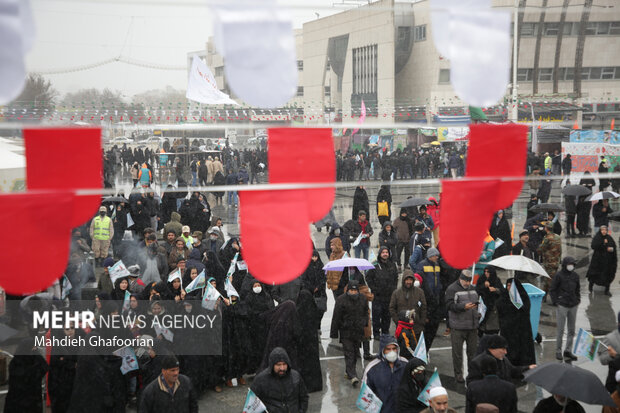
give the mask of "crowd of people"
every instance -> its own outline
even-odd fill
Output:
[[[394,218],[389,180],[432,176],[437,170],[455,177],[462,174],[464,158],[454,150],[436,164],[432,154],[402,151],[382,156],[377,153],[338,155],[339,180],[383,178],[374,207],[379,223],[370,222],[370,203],[364,186],[355,189],[351,219],[340,224],[333,219],[323,222],[329,231],[324,246],[327,261],[341,260],[346,254],[373,260],[374,268],[363,272],[352,266],[342,271],[324,271],[320,251],[316,248],[306,269],[297,279],[282,285],[269,285],[255,279],[243,266],[243,249],[237,235],[225,233],[223,220],[213,215],[207,193],[195,191],[183,195],[170,185],[160,198],[152,189],[154,153],[115,148],[111,152],[127,171],[137,165],[133,190],[128,198],[105,201],[92,221],[73,231],[70,260],[64,278],[38,299],[60,304],[95,297],[95,314],[194,314],[201,311],[202,290],[185,291],[204,270],[207,282],[222,295],[215,308],[222,317],[222,355],[188,355],[183,351],[193,340],[178,329],[169,336],[151,329],[128,328],[127,336],[152,338],[155,345],[137,350],[139,369],[121,375],[121,358],[109,355],[67,355],[51,347],[47,360],[34,349],[25,349],[13,358],[5,412],[41,411],[40,382],[49,373],[47,390],[52,412],[120,412],[133,404],[141,412],[197,412],[197,400],[208,391],[223,392],[227,387],[249,385],[270,412],[307,410],[309,393],[323,390],[319,348],[321,322],[328,305],[328,289],[335,301],[329,337],[340,341],[345,361],[345,379],[357,388],[362,380],[382,400],[384,412],[451,412],[446,389],[434,388],[429,408],[416,398],[430,379],[429,365],[413,354],[423,336],[425,351],[431,350],[441,324],[445,322],[444,336],[451,338],[454,381],[467,384],[467,412],[476,412],[477,405],[495,405],[500,412],[516,412],[517,396],[513,381],[523,379],[523,373],[537,364],[530,321],[530,300],[522,283],[538,283],[531,273],[518,272],[503,285],[489,261],[508,254],[521,255],[541,262],[549,277],[541,286],[557,309],[557,360],[574,360],[572,345],[580,293],[574,258],[562,255],[562,226],[553,210],[531,215],[529,209],[543,200],[539,192],[531,196],[525,223],[514,244],[514,228],[506,211],[498,211],[490,226],[479,260],[472,269],[454,269],[442,258],[439,234],[441,199],[432,197],[422,205],[401,209]],[[605,199],[592,208],[595,235],[590,246],[595,253],[587,272],[590,289],[601,285],[609,296],[617,265],[616,243],[608,233],[610,206]],[[267,161],[257,152],[223,152],[223,163],[217,158],[192,159],[190,185],[217,184],[227,169],[226,184],[252,183],[245,165]],[[620,349],[620,339],[615,331],[608,338],[613,345],[602,357],[613,377],[620,366],[614,347]],[[566,208],[568,238],[573,237],[575,220],[569,214],[575,211],[579,231],[579,203],[591,203],[573,199],[576,209]],[[557,395],[542,401],[536,412],[550,411],[564,402]],[[131,274],[112,280],[109,270],[121,259]],[[93,334],[74,328],[48,332],[59,337]],[[515,306],[510,290],[517,289],[523,305]],[[362,373],[358,369],[359,355],[370,362]],[[378,342],[379,352],[373,355],[371,340]],[[615,381],[608,380],[610,393],[616,390]],[[236,197],[229,196],[229,206],[236,206]],[[463,360],[463,345],[467,348],[467,360]],[[564,328],[569,334],[563,347]],[[584,176],[583,186],[593,184]],[[480,312],[481,299],[487,310]],[[464,362],[469,374],[464,378]],[[582,226],[584,237],[590,231]]]

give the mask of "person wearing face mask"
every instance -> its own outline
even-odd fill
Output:
[[[612,237],[608,234],[608,229],[606,225],[601,225],[598,231],[592,240],[591,247],[594,252],[590,261],[590,265],[586,276],[589,282],[589,291],[593,292],[593,284],[604,286],[606,295],[611,296],[610,290],[610,283],[614,280],[617,266],[617,255],[616,244]]]
[[[407,360],[399,356],[400,350],[395,337],[388,335],[382,335],[380,341],[380,357],[369,363],[364,372],[363,380],[383,403],[381,411],[386,412],[391,412],[395,411],[399,385],[403,376],[407,364]]]
[[[414,357],[409,360],[405,368],[397,391],[396,404],[396,413],[418,413],[427,408],[425,404],[418,400],[419,395],[425,387],[428,381],[425,371],[426,362]]]
[[[358,281],[352,280],[347,283],[346,293],[340,296],[336,301],[332,318],[330,334],[330,338],[335,339],[339,338],[342,343],[345,361],[345,376],[351,383],[354,387],[359,385],[359,378],[357,377],[356,364],[359,357],[359,350],[361,342],[364,337],[364,328],[368,323],[368,305],[365,297],[360,295]]]
[[[579,275],[574,271],[575,267],[575,258],[568,256],[563,259],[561,268],[554,276],[549,292],[553,304],[557,306],[557,326],[556,349],[556,359],[561,360],[565,358],[572,360],[577,360],[577,357],[571,352],[575,330],[577,308],[580,302],[580,282]],[[567,339],[564,353],[562,353],[562,346],[565,323],[568,323],[567,328]]]
[[[223,242],[219,236],[218,230],[213,227],[208,230],[208,237],[203,243],[205,247],[205,250],[211,251],[215,253],[219,252],[223,244]]]
[[[412,270],[406,269],[403,274],[401,287],[392,293],[389,306],[390,315],[394,324],[398,325],[399,315],[402,311],[413,311],[413,330],[416,337],[419,337],[424,329],[427,317],[427,303],[425,294],[421,287],[421,276],[414,274]]]
[[[90,230],[90,236],[92,240],[92,249],[94,253],[96,262],[97,265],[101,265],[102,261],[107,257],[111,241],[114,235],[114,226],[112,220],[106,214],[107,211],[105,206],[100,206],[98,215],[91,221]]]
[[[610,393],[613,393],[617,388],[616,376],[620,370],[620,356],[617,349],[620,349],[620,311],[617,316],[618,323],[616,329],[606,335],[601,341],[604,345],[598,346],[598,357],[602,365],[608,366],[608,373],[605,386]]]
[[[274,301],[260,282],[254,280],[249,292],[244,296],[243,300],[248,313],[248,321],[247,325],[248,329],[248,336],[252,338],[253,344],[248,354],[248,372],[256,372],[260,365],[262,360],[267,338],[268,328],[264,319],[260,315],[274,308]]]

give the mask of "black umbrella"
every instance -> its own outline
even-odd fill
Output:
[[[547,203],[542,203],[534,206],[529,209],[530,211],[535,212],[560,212],[565,211],[565,208],[557,204]]]
[[[599,405],[615,406],[615,403],[598,377],[590,371],[569,364],[561,363],[546,363],[524,373],[524,381],[538,385],[551,393],[567,397],[574,400],[581,401],[588,404]]]
[[[573,196],[580,196],[589,195],[592,193],[591,190],[584,186],[580,185],[568,185],[563,188],[562,193],[566,195]]]
[[[432,204],[432,202],[427,200],[428,199],[420,198],[413,197],[408,199],[401,204],[400,203],[400,208],[416,207],[422,205],[428,205]]]
[[[124,202],[127,203],[129,202],[126,198],[118,196],[111,196],[106,198],[105,199],[104,197],[103,202],[120,203]]]

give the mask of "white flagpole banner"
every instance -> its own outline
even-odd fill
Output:
[[[131,346],[127,346],[113,352],[113,354],[117,356],[122,358],[122,364],[120,368],[123,375],[131,371],[138,370],[139,366],[137,360],[134,350]]]
[[[428,364],[427,352],[425,342],[424,335],[423,331],[419,336],[417,345],[414,351],[413,356],[423,361]]]
[[[109,268],[109,274],[112,284],[114,284],[118,278],[129,276],[130,274],[123,262],[122,260],[117,261],[113,266]]]
[[[186,98],[204,104],[223,105],[221,104],[237,105],[237,103],[224,93],[219,90],[214,77],[211,71],[208,67],[198,56],[194,55],[191,70],[189,76],[186,94]]]
[[[189,283],[185,289],[186,293],[189,293],[195,290],[197,290],[205,287],[206,283],[205,278],[205,272],[204,270],[191,282]]]
[[[418,400],[425,404],[425,405],[429,406],[430,390],[435,387],[441,387],[441,382],[436,368],[433,374],[427,383],[427,384],[418,397]]]
[[[356,402],[356,406],[361,410],[368,413],[380,413],[382,406],[382,402],[379,398],[366,383],[367,382],[363,382]]]
[[[243,409],[243,413],[260,413],[267,412],[266,406],[262,402],[251,389],[249,389]]]

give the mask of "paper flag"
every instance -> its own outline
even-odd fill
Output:
[[[203,296],[202,303],[202,307],[210,310],[214,310],[217,299],[221,297],[221,295],[216,288],[212,286],[210,282],[207,282],[205,292]]]
[[[366,383],[367,382],[363,381],[361,386],[359,395],[356,402],[356,406],[361,410],[368,413],[378,413],[381,411],[383,403],[379,398]]]
[[[291,281],[304,272],[311,258],[313,247],[310,235],[310,221],[308,220],[307,197],[303,190],[279,190],[277,191],[244,191],[239,193],[239,215],[241,238],[243,242],[243,256],[248,267],[248,271],[258,280],[269,284],[281,284]],[[275,216],[287,226],[278,225],[271,227],[269,231],[271,239],[278,242],[266,242],[264,224]],[[295,244],[295,248],[289,247]],[[277,256],[277,260],[272,259]]]
[[[170,283],[174,281],[174,279],[179,278],[177,279],[182,280],[181,271],[178,267],[177,269],[176,269],[170,273],[167,282],[169,282]]]
[[[4,244],[0,251],[0,259],[3,265],[0,275],[0,284],[8,294],[23,295],[34,293],[45,289],[62,276],[67,265],[71,235],[71,228],[68,223],[72,220],[75,196],[71,193],[66,191],[38,191],[34,193],[13,193],[0,195],[0,224],[7,228],[19,228],[18,232],[12,230],[11,241]],[[36,263],[45,263],[45,271],[32,271],[32,266],[27,264],[33,262],[33,257],[31,249],[24,247],[33,244],[33,233],[45,241],[46,247],[36,251]]]
[[[61,299],[63,300],[67,298],[72,288],[72,285],[69,280],[66,276],[63,276],[62,281],[62,288]]]
[[[526,125],[470,125],[469,144],[467,155],[466,177],[523,177],[526,169],[527,153],[527,133],[528,129]],[[516,197],[520,194],[523,184],[522,180],[504,181],[500,186],[494,206],[495,211],[506,208],[511,205]],[[488,153],[496,154],[502,161],[491,165],[488,161]],[[471,193],[472,198],[486,197],[486,193]],[[442,221],[444,211],[442,205]]]
[[[435,387],[441,387],[442,385],[436,368],[433,374],[427,383],[427,384],[418,397],[418,400],[425,404],[425,405],[429,406],[430,390]]]
[[[487,311],[487,307],[483,300],[482,296],[480,296],[479,299],[478,311],[480,315],[480,320],[484,320]]]
[[[298,82],[297,64],[292,19],[287,13],[275,7],[271,8],[263,7],[252,8],[246,3],[241,6],[234,7],[234,2],[230,2],[231,7],[227,9],[220,7],[216,9],[215,35],[216,44],[226,63],[224,67],[227,80],[233,93],[252,106],[264,108],[282,107],[296,95]]]
[[[237,291],[234,287],[230,281],[230,278],[227,277],[224,282],[224,287],[227,294],[229,298],[233,296],[233,295],[239,297],[240,297]]]
[[[273,128],[268,130],[269,183],[332,183],[336,179],[334,143],[331,129],[322,128],[318,129],[298,128]],[[320,188],[300,190],[307,194],[308,224],[322,219],[331,210],[335,197],[335,188]]]
[[[125,294],[122,309],[123,311],[128,310],[129,310],[130,306],[130,299],[131,295],[129,291],[127,290],[125,290]]]
[[[371,264],[376,264],[377,261],[377,257],[373,250],[371,249],[369,253],[369,262],[373,263]]]
[[[517,287],[515,283],[512,283],[510,288],[509,291],[509,296],[511,301],[516,308],[519,309],[523,306],[523,302]]]
[[[167,328],[164,327],[160,324],[156,324],[154,325],[155,335],[157,336],[161,335],[163,337],[168,341],[173,343],[174,333]]]
[[[194,55],[187,85],[186,98],[204,104],[223,105],[221,104],[237,105],[237,103],[224,93],[219,90],[215,79],[210,69],[198,56]]]
[[[442,256],[448,264],[455,268],[468,268],[472,262],[477,261],[484,244],[484,239],[492,221],[495,210],[495,199],[501,185],[499,180],[479,181],[456,181],[444,180],[442,184],[441,224],[439,228],[440,240],[439,248]]]
[[[243,409],[243,413],[260,413],[267,412],[265,405],[263,403],[255,394],[251,389],[248,389],[248,393],[246,399]]]
[[[594,338],[594,336],[580,327],[573,349],[573,353],[578,356],[582,356],[587,358],[591,361],[594,361],[595,357],[596,357],[600,341]]]
[[[426,348],[424,336],[424,332],[423,331],[418,339],[418,342],[414,351],[413,356],[425,362],[426,363],[428,363],[427,351]]]
[[[232,276],[234,274],[236,265],[238,259],[239,253],[237,252],[232,260],[227,273],[226,276],[226,278],[228,278]]]
[[[185,288],[186,293],[190,293],[191,292],[205,287],[206,282],[205,279],[205,272],[204,270],[199,273],[197,277],[188,284]]]
[[[27,129],[23,130],[25,146],[27,186],[28,190],[47,190],[54,189],[71,191],[78,189],[89,189],[102,188],[102,178],[103,174],[101,140],[101,128],[81,128]],[[73,217],[65,225],[75,227],[83,224],[92,218],[96,213],[101,201],[101,195],[77,195],[73,209]]]
[[[240,271],[247,271],[247,266],[245,262],[246,261],[241,260],[237,262],[237,269]]]
[[[136,355],[133,348],[131,346],[127,346],[113,352],[113,354],[117,356],[122,358],[122,364],[120,368],[123,375],[124,375],[131,371],[139,370],[139,367]]]
[[[354,248],[358,246],[363,238],[363,232],[361,232],[357,237],[353,243],[350,246]]]
[[[109,267],[108,272],[113,285],[114,285],[117,279],[122,277],[126,277],[130,275],[130,273],[127,269],[122,260],[118,260],[112,267]]]

